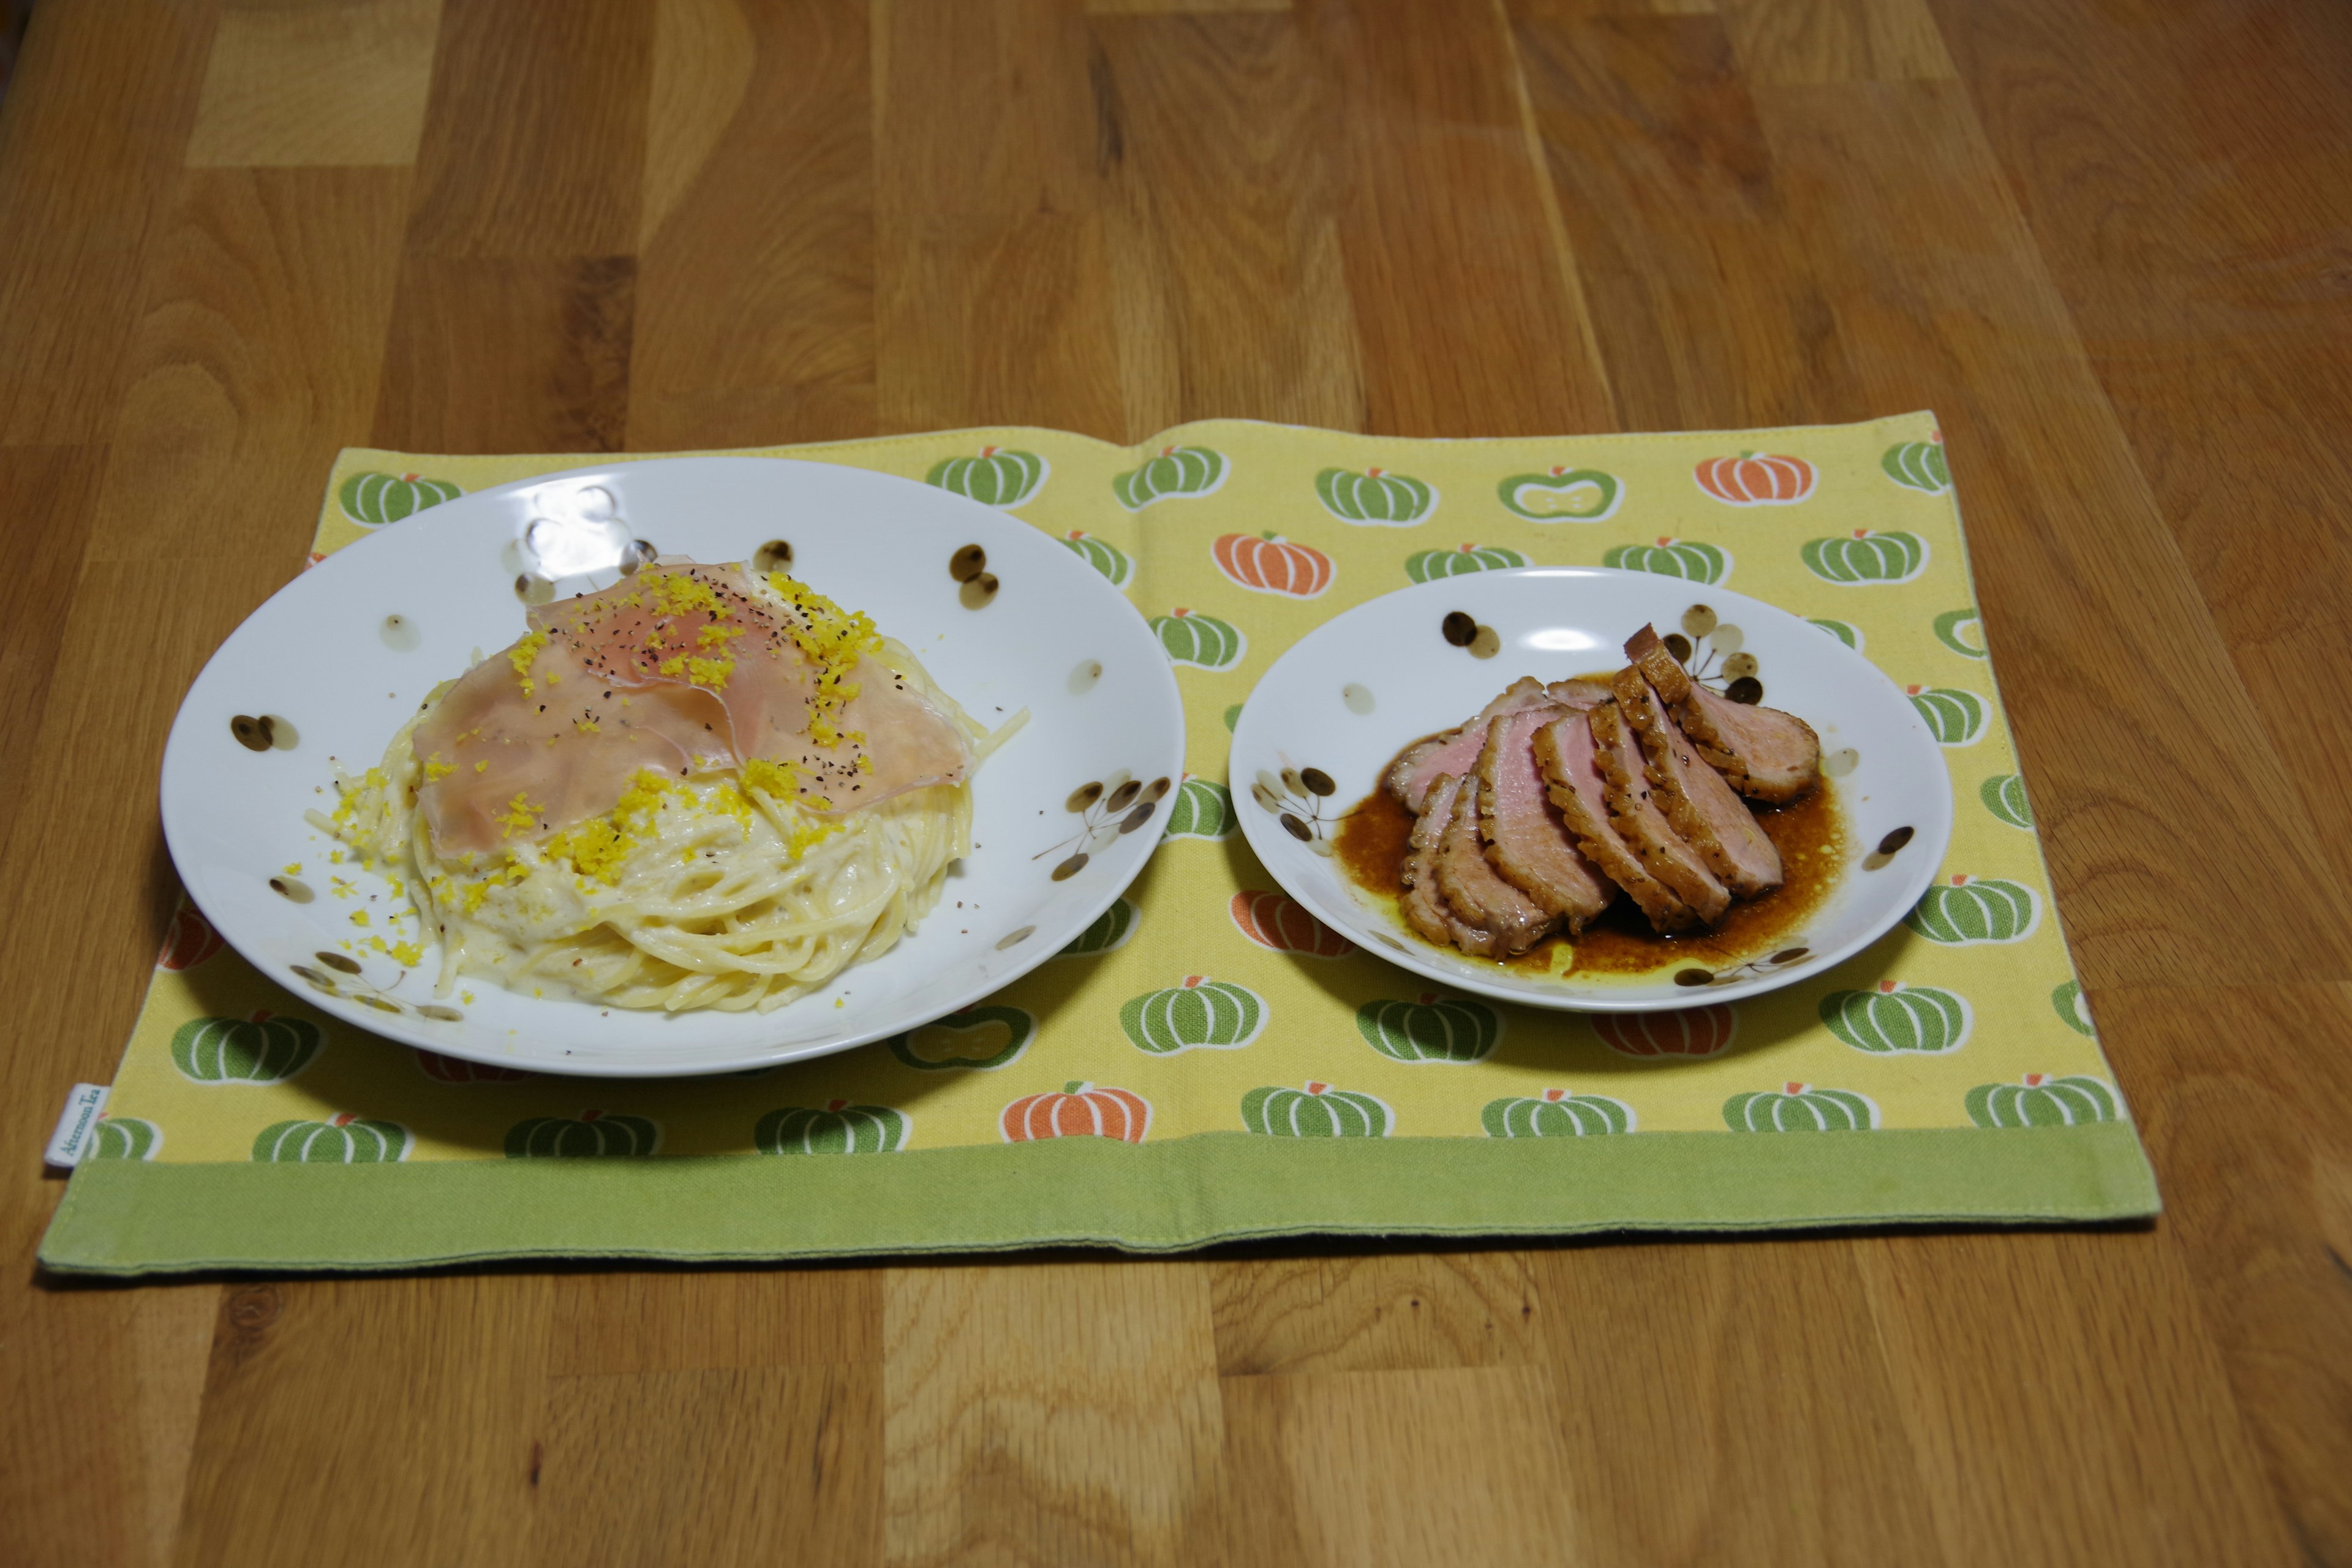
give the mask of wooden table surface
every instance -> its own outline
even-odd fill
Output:
[[[57,1563],[2352,1563],[2352,717],[2343,699],[2352,595],[2352,25],[2337,0],[40,0],[0,132],[0,983],[9,1042],[0,1068],[0,1560]],[[1023,420],[1124,440],[1207,415],[1455,437],[1832,422],[1935,407],[1965,497],[1982,605],[2076,957],[2168,1203],[2153,1227],[1436,1249],[1298,1246],[1150,1262],[1080,1254],[876,1268],[490,1270],[423,1278],[75,1287],[40,1278],[32,1249],[61,1188],[35,1173],[65,1086],[110,1076],[172,897],[151,783],[174,704],[216,642],[300,564],[329,458],[344,443],[435,450],[666,450]]]

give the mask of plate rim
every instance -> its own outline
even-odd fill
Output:
[[[1847,962],[1893,931],[1933,881],[1948,855],[1955,819],[1955,800],[1948,765],[1937,755],[1933,830],[1916,833],[1914,843],[1933,847],[1906,867],[1902,883],[1916,883],[1891,917],[1835,949],[1816,952],[1801,962],[1720,987],[1689,987],[1675,993],[1547,996],[1504,983],[1447,971],[1411,946],[1389,948],[1359,942],[1357,946],[1378,960],[1449,987],[1493,1000],[1559,1012],[1591,1014],[1648,1014],[1744,1001],[1793,985]],[[1436,597],[1450,589],[1458,595],[1474,583],[1551,578],[1621,581],[1654,588],[1662,575],[1604,566],[1533,565],[1482,572],[1472,578],[1441,578],[1391,589],[1323,621],[1292,643],[1258,679],[1251,693],[1275,680],[1293,656],[1349,617],[1395,600],[1417,595]],[[1291,897],[1342,936],[1350,936],[1349,926],[1315,890],[1292,883],[1267,851],[1282,846],[1265,813],[1239,813],[1244,837],[1265,871]],[[1805,618],[1762,599],[1717,584],[1690,584],[1713,598],[1733,601],[1802,623]],[[1240,752],[1252,721],[1245,700],[1227,747],[1228,779],[1241,777]],[[1902,687],[1874,662],[1841,642],[1828,657],[1853,660],[1900,695]],[[1369,920],[1374,911],[1355,910],[1356,918]]]
[[[611,1079],[678,1079],[761,1072],[877,1044],[970,1006],[1021,980],[1058,955],[1064,946],[1120,900],[1158,853],[1163,836],[1155,835],[1127,873],[1102,884],[1096,897],[1072,906],[1086,911],[1068,934],[1037,943],[1034,952],[986,979],[986,984],[912,1022],[856,1030],[785,1049],[746,1047],[730,1057],[672,1068],[634,1059],[523,1058],[484,1045],[439,1037],[403,1014],[383,1014],[340,996],[294,989],[271,963],[257,958],[197,895],[183,865],[182,832],[175,830],[174,782],[198,764],[192,760],[197,721],[189,703],[220,661],[282,597],[314,591],[354,569],[349,563],[380,542],[398,537],[388,526],[340,547],[290,577],[253,609],[216,645],[182,694],[167,732],[156,778],[158,816],[179,888],[217,933],[261,978],[308,1005],[376,1038],[471,1062],[564,1078]],[[495,501],[543,485],[611,476],[615,469],[751,468],[820,470],[921,493],[926,501],[969,513],[978,527],[1017,526],[1051,543],[1053,534],[1018,515],[902,475],[849,464],[747,454],[614,455],[606,461],[532,474],[466,493],[427,511]],[[1190,740],[1181,687],[1142,615],[1124,594],[1106,582],[1101,586],[1134,614],[1139,653],[1173,713],[1171,738],[1180,773]],[[509,992],[521,1001],[592,1006],[574,998],[533,998]]]

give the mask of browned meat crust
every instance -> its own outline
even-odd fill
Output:
[[[1463,781],[1453,816],[1435,853],[1437,886],[1455,921],[1476,928],[1484,942],[1475,947],[1457,932],[1455,945],[1478,956],[1511,956],[1527,951],[1549,931],[1554,922],[1549,914],[1498,874],[1486,858],[1479,825],[1478,782],[1473,777]]]
[[[1532,748],[1535,732],[1563,710],[1546,707],[1521,710],[1492,720],[1478,767],[1478,803],[1487,859],[1504,879],[1575,934],[1612,903],[1618,889],[1575,845],[1549,796]]]
[[[1685,930],[1699,921],[1696,912],[1671,887],[1652,874],[1612,823],[1607,802],[1607,786],[1595,761],[1595,745],[1587,714],[1570,713],[1546,721],[1536,731],[1532,749],[1546,779],[1548,793],[1566,827],[1588,858],[1640,906],[1654,930],[1664,933]]]
[[[1412,928],[1433,944],[1461,946],[1466,952],[1494,946],[1491,934],[1461,921],[1447,906],[1439,887],[1435,858],[1455,813],[1461,781],[1450,774],[1441,776],[1426,795],[1425,809],[1415,823],[1409,843],[1409,853],[1402,877],[1401,909]]]
[[[1594,743],[1594,760],[1603,780],[1610,824],[1651,875],[1665,885],[1709,926],[1721,918],[1732,896],[1696,850],[1676,833],[1654,799],[1640,745],[1614,701],[1591,710],[1587,720]]]
[[[1738,896],[1753,897],[1780,885],[1784,876],[1778,850],[1721,774],[1701,759],[1639,667],[1620,671],[1612,683],[1620,710],[1640,741],[1650,782],[1676,834],[1698,852],[1717,877]]]

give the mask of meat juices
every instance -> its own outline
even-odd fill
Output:
[[[1556,930],[1578,935],[1623,890],[1660,933],[1716,926],[1738,898],[1756,898],[1782,884],[1780,855],[1740,796],[1779,805],[1802,797],[1819,779],[1819,738],[1794,715],[1729,700],[1691,679],[1649,626],[1625,645],[1632,665],[1606,682],[1517,680],[1468,722],[1408,748],[1382,781],[1389,794],[1418,816],[1402,874],[1404,918],[1425,939],[1481,957],[1513,957]]]

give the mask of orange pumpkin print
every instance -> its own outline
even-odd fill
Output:
[[[1729,1005],[1717,1004],[1698,1007],[1638,1015],[1592,1015],[1590,1019],[1595,1032],[1609,1047],[1622,1055],[1643,1058],[1712,1058],[1727,1049],[1736,1035],[1737,1018]]]
[[[1213,544],[1213,558],[1222,573],[1237,584],[1250,591],[1313,599],[1328,589],[1336,578],[1336,569],[1330,558],[1320,551],[1286,540],[1278,534],[1269,532],[1260,535],[1229,534],[1218,537]]]
[[[1301,905],[1280,892],[1244,890],[1235,894],[1229,903],[1229,913],[1235,926],[1251,941],[1272,950],[1325,958],[1341,957],[1356,950],[1354,944],[1328,927]]]
[[[1000,1131],[1006,1142],[1018,1142],[1065,1137],[1106,1137],[1134,1143],[1144,1142],[1152,1114],[1150,1104],[1127,1089],[1097,1088],[1084,1081],[1072,1081],[1062,1091],[1030,1095],[1010,1103],[1000,1115]]]
[[[185,971],[203,963],[219,951],[225,941],[193,905],[183,902],[174,912],[157,959],[157,966],[171,972]]]
[[[1795,457],[1744,451],[1736,457],[1718,458],[1700,462],[1694,474],[1700,489],[1717,500],[1732,506],[1791,505],[1810,498],[1818,481],[1818,471],[1811,463]]]

